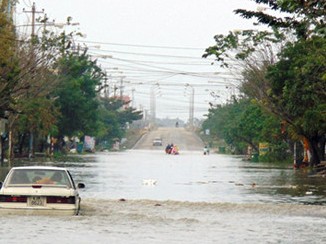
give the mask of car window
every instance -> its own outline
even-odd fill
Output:
[[[28,173],[22,170],[16,170],[14,171],[13,171],[10,178],[8,183],[11,184],[29,184],[31,183],[30,179],[27,174]]]
[[[69,177],[66,172],[67,171],[59,170],[37,169],[15,169],[12,173],[9,179],[8,184],[9,185],[33,184],[48,185],[54,186],[57,185],[69,187],[71,188],[71,180],[70,182]]]

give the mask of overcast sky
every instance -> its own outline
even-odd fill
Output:
[[[154,89],[156,104],[156,116],[162,118],[179,118],[186,121],[189,116],[189,108],[192,91],[194,91],[194,109],[195,117],[202,118],[209,108],[208,102],[223,103],[232,91],[229,84],[234,82],[230,76],[212,73],[217,72],[223,72],[216,65],[212,66],[211,61],[200,58],[207,47],[214,44],[214,34],[224,34],[231,30],[254,28],[251,21],[243,19],[232,12],[237,8],[254,9],[258,6],[251,0],[91,0],[21,0],[16,8],[17,22],[21,23],[31,20],[31,14],[24,13],[23,9],[30,10],[34,1],[38,12],[44,10],[50,20],[55,20],[56,23],[63,23],[68,16],[72,16],[74,22],[80,25],[74,28],[87,36],[77,40],[83,46],[88,45],[90,54],[97,58],[103,69],[107,69],[108,75],[110,77],[111,91],[114,84],[120,85],[120,76],[123,76],[123,94],[133,96],[133,105],[137,108],[143,108],[150,111],[150,90]],[[209,94],[213,92],[219,96],[218,100]],[[214,83],[215,81],[225,83],[225,85]],[[106,54],[106,59],[99,58]],[[39,12],[38,16],[43,16]]]

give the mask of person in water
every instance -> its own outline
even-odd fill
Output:
[[[203,150],[204,150],[203,154],[204,152],[204,155],[209,155],[210,151],[207,145],[206,144]]]
[[[166,154],[170,154],[171,152],[172,146],[170,146],[174,144],[168,144],[165,149]]]

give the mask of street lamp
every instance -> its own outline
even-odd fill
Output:
[[[194,121],[194,96],[195,90],[194,92],[194,87],[192,86],[188,83],[186,85],[186,89],[189,88],[191,89],[191,93],[189,101],[189,124],[192,129],[194,125],[194,123],[193,125]]]
[[[156,97],[155,88],[160,89],[159,83],[156,83],[151,86],[150,99],[150,109],[151,123],[152,125],[155,124],[156,116]]]

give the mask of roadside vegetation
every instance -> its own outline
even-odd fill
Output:
[[[96,59],[87,54],[87,48],[80,48],[74,44],[74,39],[81,34],[74,32],[68,33],[64,32],[57,34],[44,28],[42,35],[18,36],[10,16],[7,12],[7,1],[1,1],[0,6],[0,126],[1,132],[0,149],[1,163],[6,157],[9,161],[14,158],[26,156],[33,157],[37,151],[53,155],[66,152],[71,147],[67,144],[76,138],[82,141],[86,135],[96,138],[98,144],[110,148],[114,141],[119,140],[124,136],[127,124],[142,117],[142,113],[129,106],[130,101],[125,100],[118,96],[110,97],[106,95],[107,86],[105,73],[97,63]],[[67,18],[67,25],[71,24],[71,18]],[[42,19],[38,22],[43,23],[48,20]]]
[[[226,104],[213,104],[203,125],[204,130],[209,129],[212,139],[222,139],[236,153],[247,153],[248,145],[255,152],[259,152],[259,142],[268,145],[268,150],[261,159],[269,161],[282,161],[293,157],[294,150],[302,149],[296,158],[298,165],[303,163],[315,166],[321,163],[325,158],[326,116],[326,30],[325,25],[326,5],[325,1],[311,0],[302,1],[288,0],[255,0],[255,2],[261,4],[262,8],[256,11],[237,9],[235,13],[246,19],[254,19],[257,26],[263,26],[264,30],[253,30],[231,31],[226,35],[215,35],[216,45],[207,48],[204,57],[212,56],[216,57],[216,64],[239,75],[241,81],[239,87],[241,95],[235,96]]]
[[[243,30],[231,31],[226,35],[215,35],[216,44],[206,49],[203,57],[214,56],[220,68],[228,69],[240,78],[241,82],[229,84],[232,89],[236,86],[240,89],[240,95],[233,94],[226,104],[212,104],[203,126],[204,131],[210,130],[210,140],[226,143],[232,152],[244,154],[248,153],[248,146],[252,154],[259,153],[262,144],[266,150],[259,160],[280,161],[292,159],[295,152],[301,149],[297,156],[298,163],[308,163],[315,166],[325,160],[326,110],[326,74],[325,1],[311,0],[302,1],[288,0],[252,0],[265,7],[256,11],[239,9],[234,12],[246,19],[255,19],[258,26],[263,26],[264,30]],[[1,1],[0,7],[0,161],[26,156],[33,157],[37,151],[53,156],[71,149],[75,139],[83,141],[86,136],[95,137],[100,149],[110,149],[113,143],[125,137],[128,124],[141,118],[143,114],[130,106],[129,102],[118,96],[113,97],[107,96],[107,78],[105,73],[97,63],[96,59],[88,54],[87,49],[76,46],[74,40],[81,33],[64,31],[58,34],[45,27],[47,19],[38,19],[39,23],[44,23],[43,31],[37,35],[19,36],[11,18],[7,11],[7,1]],[[67,25],[71,25],[71,18],[67,18]]]

